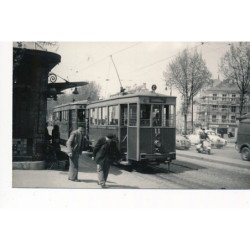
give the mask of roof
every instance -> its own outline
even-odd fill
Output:
[[[54,107],[54,109],[57,108],[66,106],[71,105],[79,105],[88,104],[89,103],[88,100],[80,100],[82,101],[78,101],[62,104]]]
[[[177,98],[174,96],[169,96],[161,94],[160,94],[153,92],[137,92],[139,93],[128,94],[113,96],[107,99],[100,100],[98,101],[94,101],[89,104],[92,104],[97,103],[104,102],[112,100],[123,99],[134,97],[162,97]]]

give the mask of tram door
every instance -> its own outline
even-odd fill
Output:
[[[120,119],[120,149],[121,153],[125,155],[127,152],[127,144],[128,126],[127,128],[128,122],[128,105],[126,104],[121,104],[120,109],[121,110],[120,115],[121,116]]]

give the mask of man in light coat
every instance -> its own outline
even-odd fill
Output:
[[[79,181],[78,178],[78,166],[79,156],[82,152],[83,148],[84,148],[85,138],[83,127],[79,127],[79,128],[71,133],[66,145],[68,149],[68,154],[70,161],[70,163],[68,175],[68,179],[72,181]]]

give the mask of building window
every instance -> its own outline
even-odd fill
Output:
[[[218,105],[212,105],[212,109],[215,110],[219,109],[218,108]]]
[[[226,96],[227,98],[227,94],[222,94],[222,101],[226,101],[227,100]]]
[[[222,117],[222,123],[226,123],[226,116],[224,114]]]
[[[231,123],[236,123],[236,117],[235,116],[231,116]]]
[[[216,115],[212,115],[212,122],[215,123],[216,121]]]
[[[232,96],[231,101],[235,102],[236,100],[236,94],[232,94]]]
[[[226,105],[222,105],[222,111],[227,111],[227,106]]]
[[[212,100],[217,100],[217,94],[213,94],[213,96]]]
[[[236,106],[231,106],[231,112],[235,113],[236,111]]]

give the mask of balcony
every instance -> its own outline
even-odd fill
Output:
[[[241,100],[237,97],[217,97],[207,96],[205,97],[200,99],[200,104],[238,104],[240,101]]]

